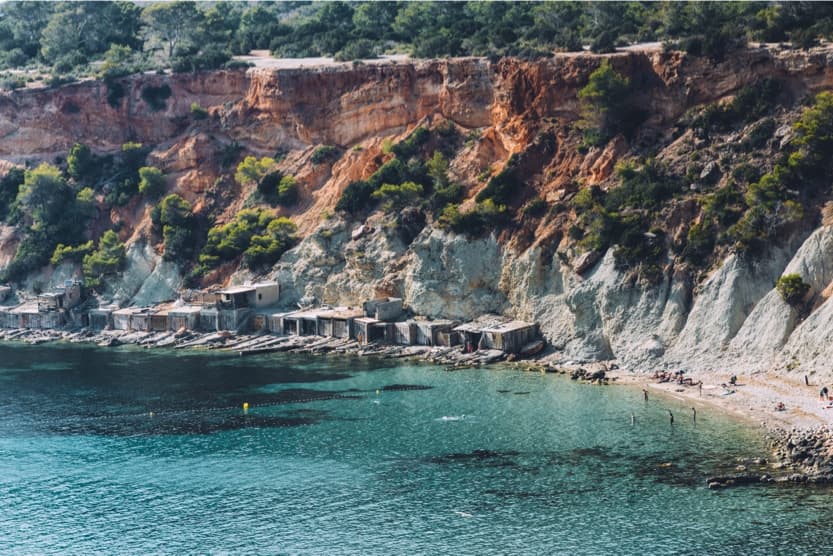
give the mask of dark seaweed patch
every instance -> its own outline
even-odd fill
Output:
[[[431,457],[428,462],[439,464],[450,464],[459,463],[473,465],[478,465],[488,467],[516,467],[517,463],[512,458],[517,457],[520,453],[515,451],[498,452],[482,449],[478,449],[471,452],[465,453],[455,453]]]
[[[420,390],[429,390],[433,388],[432,386],[422,385],[395,384],[394,384],[388,385],[382,388],[383,391],[397,391]]]
[[[149,413],[141,417],[135,416],[111,419],[100,419],[72,421],[51,424],[47,431],[54,434],[73,435],[125,436],[202,435],[249,428],[263,428],[294,427],[319,423],[326,416],[326,412],[305,411],[284,415],[221,414],[195,414],[184,417],[180,415],[153,415]]]

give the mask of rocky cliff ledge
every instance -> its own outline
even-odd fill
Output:
[[[833,88],[833,52],[821,48],[808,52],[759,49],[741,52],[718,64],[674,52],[624,52],[608,56],[566,55],[539,61],[467,59],[334,65],[310,69],[256,68],[189,75],[140,75],[122,79],[117,85],[88,81],[51,89],[33,89],[0,95],[0,158],[16,163],[55,159],[78,141],[101,153],[116,151],[127,140],[154,146],[149,158],[168,174],[168,191],[177,192],[217,223],[226,221],[244,206],[253,190],[232,183],[222,153],[232,145],[257,155],[281,153],[280,169],[297,177],[302,186],[297,206],[277,209],[297,221],[303,239],[267,275],[280,281],[287,304],[303,297],[343,305],[378,294],[401,295],[418,314],[466,318],[492,310],[540,323],[543,334],[565,359],[615,359],[638,371],[666,365],[705,371],[731,367],[748,371],[776,368],[831,376],[833,309],[828,299],[833,283],[833,228],[822,224],[818,205],[800,226],[752,258],[724,249],[706,268],[694,269],[669,252],[657,280],[642,281],[616,264],[613,249],[590,255],[569,235],[576,218],[570,202],[578,191],[597,185],[604,191],[616,187],[614,168],[619,160],[648,152],[682,173],[694,173],[715,188],[731,185],[731,144],[743,142],[758,122],[724,133],[720,149],[679,124],[686,115],[711,103],[727,103],[737,92],[767,77],[781,81],[784,106],[771,116],[776,129],[759,148],[760,159],[775,159],[806,95]],[[450,159],[449,176],[464,187],[467,207],[489,178],[520,159],[524,185],[512,203],[516,215],[511,222],[477,238],[441,230],[434,217],[405,234],[381,211],[355,218],[335,213],[335,204],[350,181],[366,178],[389,158],[385,142],[401,140],[417,126],[452,126],[465,140]],[[167,297],[182,284],[182,269],[161,260],[149,234],[150,207],[138,201],[121,208],[101,207],[97,229],[119,222],[121,238],[129,242],[129,264],[123,282],[111,286],[124,302],[136,296],[144,303]],[[582,116],[578,91],[604,59],[637,86],[636,99],[646,117],[633,137],[616,137],[599,147],[584,147],[575,128]],[[772,287],[776,278],[797,271],[811,285],[810,302],[802,311],[786,304]],[[667,215],[671,236],[685,235],[700,215],[689,199],[672,205]],[[154,111],[143,98],[145,88],[165,85],[172,89],[163,109]],[[231,263],[209,278],[235,282],[253,277]],[[69,266],[43,270],[29,282],[54,282],[74,272]],[[324,144],[335,146],[341,154],[336,161],[313,163],[312,154]],[[545,216],[529,217],[520,209],[536,197],[546,202]],[[16,242],[13,229],[5,229],[0,250],[7,260]],[[194,103],[208,110],[208,119],[195,120],[188,113]],[[119,85],[122,95],[110,94]]]

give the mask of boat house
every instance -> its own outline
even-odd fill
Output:
[[[183,329],[194,330],[198,328],[200,324],[201,307],[193,305],[184,305],[171,308],[168,311],[169,329],[175,331]]]
[[[538,328],[536,324],[494,315],[487,315],[475,321],[458,326],[452,329],[457,333],[466,351],[474,351],[480,349],[496,349],[511,353],[519,353],[522,347],[538,338]]]
[[[415,320],[416,332],[415,344],[429,346],[444,346],[448,347],[456,345],[457,335],[453,333],[453,328],[459,325],[459,322],[450,320],[440,319],[436,320]]]
[[[400,298],[383,298],[381,299],[367,301],[363,303],[364,312],[366,317],[373,318],[379,321],[393,321],[397,319],[401,316],[403,309],[403,300]]]
[[[113,320],[114,307],[100,307],[89,310],[89,327],[93,330],[102,330],[112,328],[114,327]]]

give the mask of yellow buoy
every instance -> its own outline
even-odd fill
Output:
[[[248,402],[244,402],[243,404],[243,408],[244,410],[248,410],[249,408],[249,404]]]

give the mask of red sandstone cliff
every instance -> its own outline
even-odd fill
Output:
[[[527,150],[541,133],[549,130],[555,138],[555,149],[534,161],[528,169],[530,190],[551,201],[562,198],[564,187],[601,182],[609,176],[616,161],[629,150],[627,144],[616,140],[602,150],[580,151],[569,127],[580,117],[577,93],[603,58],[595,55],[565,55],[539,61],[502,60],[496,63],[474,58],[400,63],[346,64],[309,69],[281,69],[261,68],[172,75],[143,74],[122,79],[125,92],[116,109],[107,104],[107,84],[88,80],[52,89],[30,89],[0,95],[0,159],[17,162],[40,159],[51,160],[79,141],[99,152],[116,151],[123,142],[134,141],[155,146],[150,158],[172,176],[171,186],[202,210],[207,195],[218,197],[227,215],[239,209],[248,193],[220,177],[234,171],[219,166],[219,154],[224,146],[236,140],[246,152],[262,155],[286,154],[282,166],[300,178],[303,189],[300,203],[291,213],[305,234],[313,230],[323,214],[331,211],[347,182],[369,175],[379,164],[382,138],[399,136],[420,123],[449,119],[463,130],[477,130],[477,140],[465,147],[452,162],[451,172],[473,195],[481,185],[476,175],[499,170],[511,154]],[[789,84],[796,96],[832,86],[831,52],[774,52],[762,49],[743,52],[718,65],[678,53],[628,52],[609,56],[614,67],[638,85],[641,104],[649,116],[643,130],[668,135],[669,125],[691,107],[723,98],[762,76],[777,76]],[[308,156],[320,144],[340,145],[346,154],[331,167],[313,167]],[[168,84],[172,92],[165,109],[154,112],[141,97],[144,87]],[[127,214],[122,209],[117,216],[131,226],[140,227],[146,213]],[[189,116],[192,102],[209,110],[210,118],[198,121]]]

